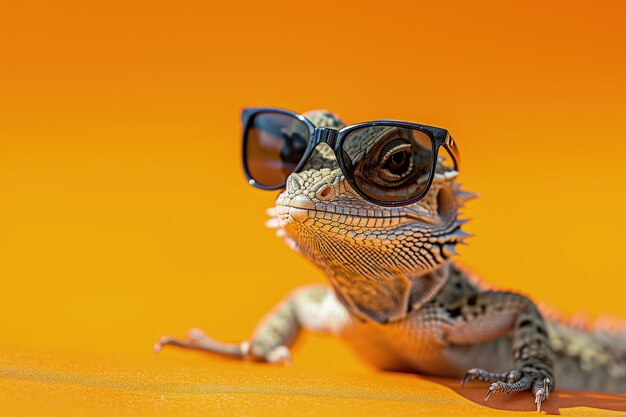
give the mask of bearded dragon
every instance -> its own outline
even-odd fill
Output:
[[[425,198],[407,206],[383,207],[367,201],[352,189],[339,168],[333,152],[326,144],[320,144],[299,172],[291,174],[269,213],[272,218],[268,223],[288,245],[318,266],[330,280],[330,286],[308,286],[294,290],[259,324],[251,338],[241,343],[225,343],[214,340],[198,329],[191,329],[186,340],[164,335],[154,347],[158,352],[165,344],[196,349],[242,359],[247,358],[273,363],[291,361],[290,347],[302,329],[335,334],[352,346],[357,354],[380,369],[459,378],[463,384],[473,381],[489,382],[485,400],[495,393],[531,392],[538,411],[558,382],[562,388],[612,392],[626,392],[626,335],[614,332],[587,329],[554,319],[545,319],[533,300],[518,293],[488,289],[451,258],[457,254],[455,247],[470,236],[462,230],[465,221],[460,218],[460,209],[475,195],[462,190],[456,180],[458,172],[439,161],[431,188]],[[345,125],[337,116],[325,111],[314,111],[304,115],[318,127],[338,129]]]

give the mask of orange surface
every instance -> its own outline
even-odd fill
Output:
[[[458,415],[467,417],[490,416],[537,416],[530,393],[506,396],[493,395],[486,406],[483,399],[486,387],[480,383],[461,389],[456,380],[430,379],[408,374],[344,372],[333,370],[304,371],[261,364],[232,362],[188,353],[166,352],[160,356],[89,355],[65,352],[46,353],[29,351],[17,353],[4,350],[0,368],[0,415],[15,416],[83,416],[209,416],[213,415],[254,416],[296,415],[301,416],[373,416]],[[543,409],[547,414],[582,417],[626,416],[626,403],[626,396],[555,391]]]
[[[623,159],[626,155],[626,66],[623,2],[528,2],[511,4],[477,1],[446,4],[406,1],[366,5],[361,2],[267,3],[225,2],[25,2],[5,2],[0,10],[0,268],[2,287],[0,346],[9,352],[67,350],[96,355],[149,355],[152,344],[162,333],[183,334],[188,327],[201,327],[218,339],[237,340],[248,336],[258,319],[292,288],[310,282],[324,282],[324,277],[264,228],[265,211],[276,195],[252,189],[245,182],[239,165],[238,112],[243,105],[277,105],[300,111],[324,107],[339,113],[348,123],[386,117],[447,127],[459,143],[463,157],[462,180],[467,189],[483,194],[465,212],[474,220],[466,228],[477,236],[461,252],[463,261],[495,286],[520,290],[569,314],[579,310],[594,318],[603,313],[626,317],[623,242],[626,231]],[[338,341],[311,337],[297,349],[294,371],[353,372],[370,375],[371,370]],[[46,405],[33,400],[32,409]]]

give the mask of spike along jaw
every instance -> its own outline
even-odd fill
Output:
[[[421,200],[408,206],[390,207],[377,205],[364,199],[354,191],[339,169],[333,153],[326,145],[322,143],[311,157],[302,171],[289,176],[286,188],[277,199],[275,208],[267,212],[273,218],[266,224],[277,229],[277,233],[293,249],[299,252],[332,275],[371,276],[412,274],[429,271],[444,263],[457,252],[455,247],[469,236],[460,229],[464,221],[458,219],[458,208],[475,195],[460,190],[460,186],[454,183],[458,173],[444,163],[444,158],[440,157],[432,185],[427,195]]]

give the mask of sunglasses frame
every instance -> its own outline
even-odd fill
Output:
[[[311,121],[301,114],[286,109],[271,107],[251,107],[243,109],[241,113],[242,125],[242,160],[244,172],[249,184],[264,190],[277,190],[285,188],[287,182],[274,186],[268,186],[257,183],[251,175],[246,161],[247,149],[247,136],[255,116],[262,113],[272,113],[290,116],[304,123],[309,131],[309,138],[306,149],[292,173],[296,173],[300,171],[319,144],[325,143],[333,150],[340,169],[350,185],[361,197],[375,204],[383,206],[400,206],[412,204],[424,198],[430,189],[434,178],[439,148],[443,146],[453,160],[455,169],[458,171],[460,163],[460,155],[455,142],[446,129],[408,122],[393,120],[377,120],[348,125],[340,129],[317,127]],[[342,146],[347,136],[352,132],[361,128],[383,126],[405,128],[420,131],[428,136],[431,140],[433,158],[431,171],[425,187],[418,195],[406,200],[394,201],[384,201],[373,198],[360,189],[354,178],[354,170],[345,164]]]

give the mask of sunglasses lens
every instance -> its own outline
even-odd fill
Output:
[[[285,183],[287,178],[295,169],[304,154],[309,138],[309,131],[307,125],[296,117],[281,113],[269,112],[260,112],[253,116],[245,133],[245,147],[246,151],[244,157],[246,166],[251,177],[260,185],[271,187],[279,186]]]
[[[433,142],[427,134],[415,129],[392,126],[374,126],[356,129],[348,134],[343,143],[343,154],[346,165],[351,168],[354,181],[361,191],[373,199],[384,202],[397,203],[413,199],[423,193],[434,168],[434,147]]]

